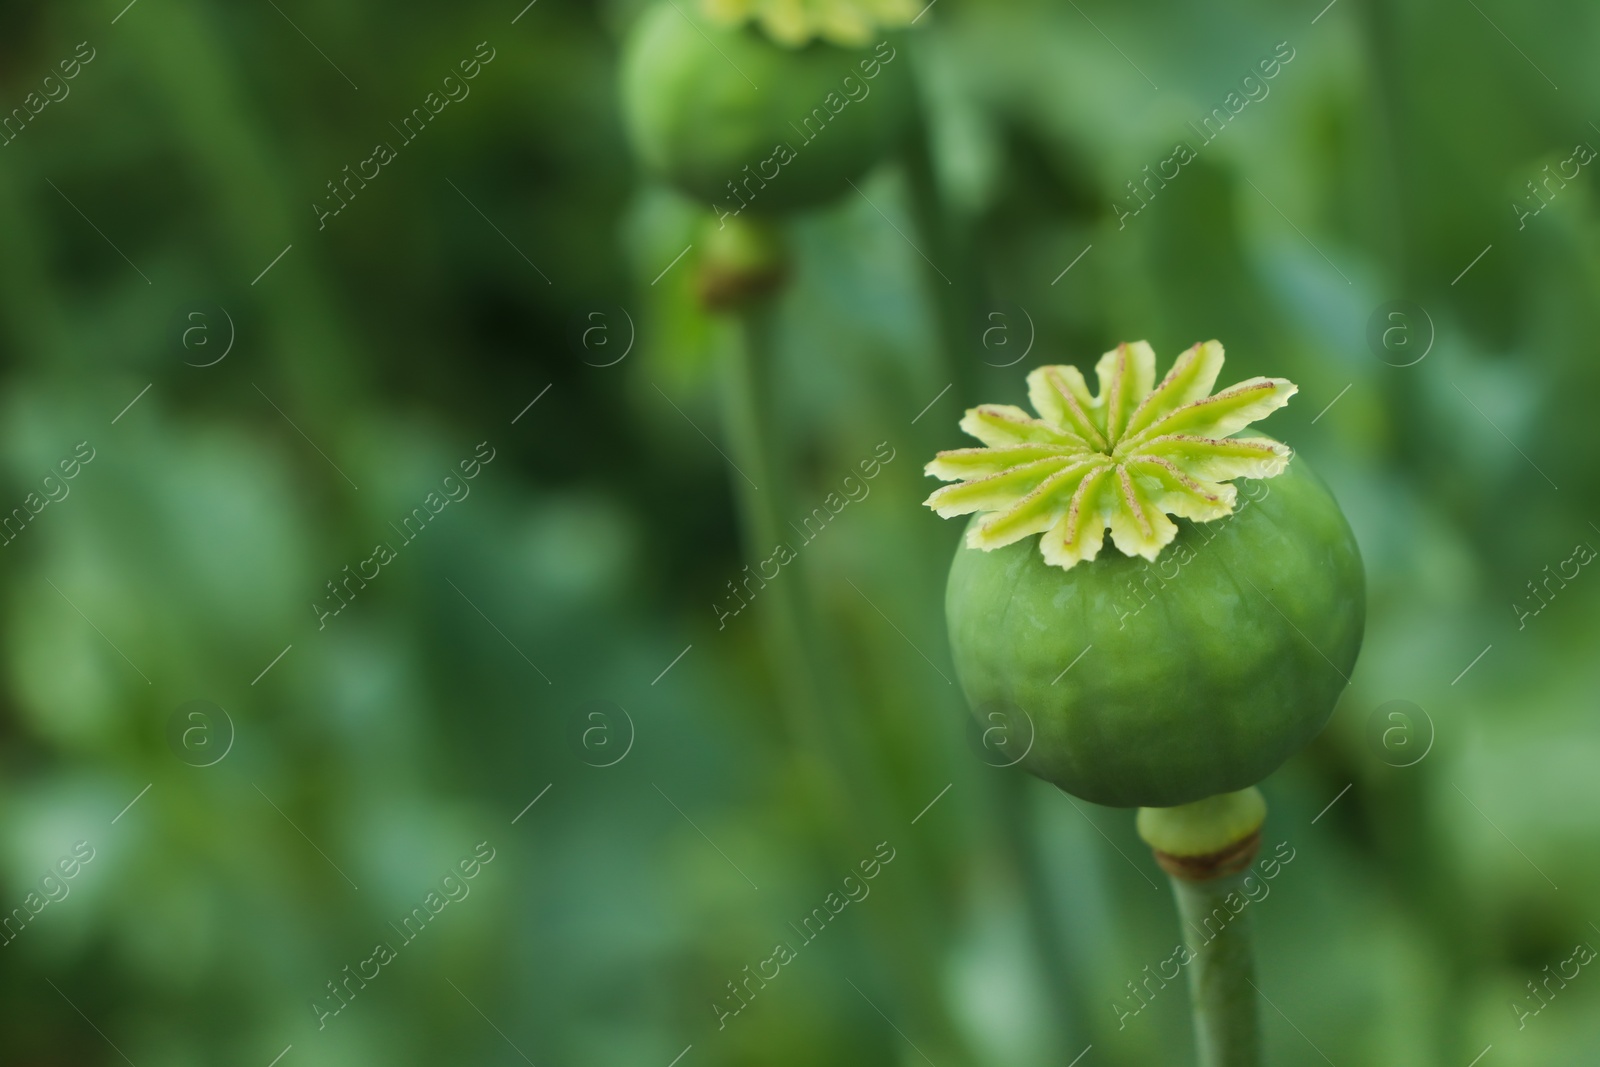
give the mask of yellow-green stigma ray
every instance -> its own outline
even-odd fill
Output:
[[[1012,405],[982,405],[966,412],[960,427],[986,447],[943,451],[924,468],[930,476],[956,483],[935,491],[925,503],[945,517],[976,513],[982,517],[968,532],[968,545],[988,552],[1040,532],[1040,551],[1047,562],[1067,569],[1097,556],[1107,532],[1121,554],[1154,560],[1179,530],[1168,515],[1203,523],[1232,513],[1237,497],[1232,478],[1270,478],[1284,471],[1293,452],[1273,439],[1230,436],[1285,405],[1298,388],[1287,380],[1257,377],[1211,393],[1224,361],[1223,347],[1216,340],[1195,345],[1180,355],[1158,385],[1155,380],[1155,352],[1143,341],[1120,344],[1097,361],[1098,392],[1092,395],[1080,370],[1064,365],[1038,367],[1027,376],[1029,399],[1038,416]]]
[[[789,47],[801,47],[816,38],[847,47],[862,47],[887,31],[905,28],[918,18],[923,5],[913,0],[701,0],[700,8],[714,23],[730,26],[753,21],[771,40]]]

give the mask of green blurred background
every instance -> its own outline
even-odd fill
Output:
[[[1329,480],[1357,532],[1369,571],[1369,635],[1353,682],[1323,736],[1268,781],[1268,840],[1296,850],[1265,900],[1253,905],[1269,1062],[1406,1065],[1591,1063],[1600,1035],[1600,976],[1527,990],[1600,936],[1599,578],[1537,584],[1600,535],[1595,435],[1600,224],[1592,167],[1534,200],[1528,187],[1600,137],[1600,8],[1581,4],[942,1],[899,40],[918,76],[917,134],[843,200],[793,220],[794,277],[766,316],[759,361],[693,299],[701,208],[654,185],[632,162],[618,114],[615,64],[638,3],[324,4],[98,0],[77,5],[0,4],[0,109],[30,108],[0,149],[0,489],[32,518],[4,546],[0,774],[0,909],[24,909],[0,958],[0,1059],[12,1064],[641,1064],[1110,1064],[1192,1063],[1186,993],[1176,984],[1118,1025],[1128,989],[1179,940],[1170,894],[1125,811],[1094,808],[985,759],[952,678],[940,605],[958,529],[922,508],[924,460],[959,443],[958,412],[976,401],[1019,402],[1024,371],[1146,337],[1165,361],[1198,339],[1227,344],[1230,376],[1284,375],[1302,392],[1270,425]],[[322,229],[311,205],[483,41],[494,57],[455,102]],[[1295,57],[1181,175],[1120,227],[1116,202],[1281,42]],[[877,451],[882,470],[745,610],[718,623],[728,584],[771,553],[762,523],[797,523]],[[894,859],[735,1016],[730,988],[881,846]],[[495,856],[409,945],[393,927],[476,848]],[[385,941],[404,947],[334,1016],[328,987]],[[398,553],[335,617],[329,588],[387,540]],[[430,495],[465,486],[411,544],[392,530]],[[469,483],[443,481],[483,443],[493,458]],[[43,881],[81,840],[94,858]],[[75,478],[44,480],[85,441]],[[764,406],[733,404],[748,374]]]

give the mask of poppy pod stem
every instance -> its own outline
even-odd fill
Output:
[[[764,629],[774,681],[773,696],[795,755],[796,775],[806,811],[814,814],[828,861],[846,868],[859,860],[852,843],[861,825],[887,825],[889,806],[866,746],[842,698],[824,688],[830,675],[819,623],[804,597],[802,578],[785,567],[776,576],[754,569],[745,590],[755,619],[750,621]],[[739,507],[747,553],[756,558],[794,558],[773,556],[774,545],[797,542],[779,523],[790,489],[771,406],[778,326],[773,300],[754,297],[739,301],[730,315],[731,336],[721,367],[721,401],[729,458],[738,470],[730,478]],[[872,928],[880,957],[888,960],[920,1029],[928,1033],[938,1062],[971,1061],[964,1039],[951,1022],[942,997],[938,948],[924,933],[938,924],[939,906],[927,880],[910,879],[899,891],[899,910]]]
[[[1257,855],[1266,807],[1259,790],[1254,787],[1171,808],[1140,808],[1137,828],[1172,882],[1186,947],[1186,957],[1199,1067],[1260,1067],[1260,1038],[1249,915],[1245,911],[1244,877]]]
[[[724,218],[704,225],[700,242],[703,248],[696,276],[696,290],[702,307],[711,312],[733,312],[760,307],[784,288],[790,273],[789,256],[785,236],[779,223],[753,216],[742,218]]]
[[[779,523],[783,485],[773,448],[772,420],[765,408],[763,383],[770,373],[771,307],[747,305],[735,320],[732,341],[721,364],[720,399],[727,443],[735,473],[730,481],[738,503],[746,556],[759,560],[772,554],[776,544],[784,539]],[[817,676],[809,643],[806,639],[793,582],[761,576],[758,563],[736,609],[743,615],[746,598],[763,629],[774,674],[779,681],[778,696],[791,741],[818,755],[828,750],[818,710],[820,697],[812,680]],[[830,805],[838,805],[838,783],[830,779],[823,790]]]
[[[945,601],[953,658],[965,696],[981,719],[988,708],[1017,709],[1038,725],[1021,765],[1066,793],[1109,806],[1139,807],[1138,830],[1172,880],[1186,939],[1180,966],[1188,968],[1201,1067],[1258,1067],[1260,1048],[1246,908],[1293,855],[1264,863],[1262,877],[1244,874],[1256,857],[1266,808],[1258,789],[1238,787],[1265,779],[1323,727],[1350,679],[1365,626],[1365,581],[1355,537],[1326,485],[1281,441],[1237,434],[1287,403],[1298,387],[1283,378],[1256,377],[1216,390],[1225,357],[1220,343],[1208,340],[1181,353],[1158,381],[1154,351],[1146,342],[1126,342],[1100,356],[1093,390],[1077,365],[1044,365],[1026,374],[1031,413],[1016,405],[986,404],[968,409],[959,426],[984,446],[941,451],[924,471],[946,483],[924,502],[943,517],[973,516],[951,566]]]
[[[918,257],[918,264],[933,312],[943,369],[955,380],[957,399],[970,397],[976,387],[976,367],[969,354],[971,340],[1005,337],[1008,347],[1011,341],[1004,312],[984,322],[985,327],[1001,323],[1000,333],[985,333],[977,328],[977,287],[967,264],[974,261],[966,215],[950,209],[942,194],[932,155],[931,136],[925,111],[919,110],[906,140],[904,159],[911,211],[921,245],[924,241],[928,258]],[[992,366],[1005,366],[1012,354],[984,359]],[[1020,354],[1028,345],[1019,339],[1013,348]],[[1020,339],[1023,325],[1017,322],[1017,334]]]

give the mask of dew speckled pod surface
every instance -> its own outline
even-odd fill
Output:
[[[1223,356],[1215,342],[1188,350],[1158,387],[1148,346],[1120,346],[1101,361],[1101,395],[1091,397],[1074,368],[1040,368],[1029,380],[1040,420],[1016,409],[975,409],[962,424],[990,447],[942,453],[929,472],[964,483],[938,491],[928,502],[945,514],[977,511],[950,571],[945,605],[955,663],[964,692],[980,721],[998,715],[1031,745],[1016,755],[1031,772],[1086,800],[1114,806],[1168,807],[1255,785],[1315,735],[1331,714],[1359,652],[1365,617],[1365,578],[1354,535],[1330,492],[1304,461],[1270,438],[1232,438],[1231,433],[1286,401],[1294,386],[1276,379],[1256,379],[1209,395]],[[1119,553],[1099,552],[1107,528]],[[1221,480],[1248,477],[1238,488]]]

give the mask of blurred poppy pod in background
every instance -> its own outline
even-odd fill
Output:
[[[682,5],[664,1],[645,10],[626,42],[621,68],[621,94],[626,128],[635,151],[647,168],[726,218],[744,213],[773,214],[814,206],[835,198],[895,146],[911,115],[912,91],[908,59],[885,32],[856,48],[817,38],[802,44],[782,44],[763,32],[764,21],[725,26]]]

